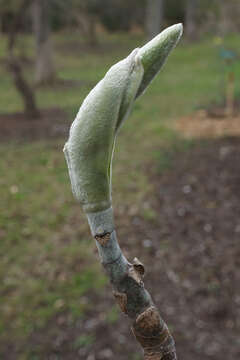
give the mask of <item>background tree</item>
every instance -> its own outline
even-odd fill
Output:
[[[185,18],[185,23],[186,35],[187,35],[189,39],[195,39],[197,35],[197,19],[198,5],[199,1],[197,0],[188,0],[186,1]]]
[[[35,81],[37,85],[48,84],[54,82],[56,75],[55,68],[53,62],[53,51],[52,44],[50,36],[50,1],[46,0],[33,0],[33,8],[32,12],[33,16],[33,26],[35,35],[36,43],[36,66]]]
[[[12,0],[7,3],[2,0],[0,3],[1,6],[3,3],[3,11],[8,11],[11,16],[8,17],[11,19],[6,29],[8,36],[6,67],[13,77],[14,83],[18,92],[23,99],[24,109],[25,114],[29,118],[36,118],[40,117],[40,113],[37,107],[34,91],[28,83],[24,75],[23,69],[19,58],[15,51],[16,43],[18,32],[24,22],[27,13],[31,4],[32,4],[32,0]]]
[[[143,25],[143,22],[140,20],[144,17],[144,13],[145,1],[143,0],[133,0],[130,2],[127,0],[102,0],[105,6],[101,8],[100,19],[101,22],[108,31],[129,31],[135,24],[139,24]]]
[[[163,20],[163,0],[147,0],[146,9],[146,20],[145,25],[147,34],[149,39],[153,38],[154,36],[158,34],[162,26]]]
[[[225,35],[230,32],[239,31],[240,27],[240,5],[239,1],[235,0],[227,0],[229,1],[220,0],[219,3],[219,24],[218,28],[221,35]]]
[[[103,5],[101,1],[97,0],[83,0],[79,2],[78,0],[72,0],[73,7],[72,16],[75,21],[82,31],[86,37],[88,45],[89,45],[94,47],[98,45],[98,40],[96,28],[100,13],[101,13],[101,9]]]

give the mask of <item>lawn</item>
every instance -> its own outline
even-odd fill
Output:
[[[37,142],[17,143],[13,141],[0,144],[0,242],[0,344],[6,342],[9,337],[13,339],[16,346],[23,343],[35,329],[43,328],[58,313],[66,313],[74,321],[85,314],[95,304],[88,301],[86,296],[103,292],[107,281],[97,260],[95,247],[90,237],[87,223],[79,205],[73,199],[62,149],[66,139],[42,140]],[[169,150],[189,145],[170,127],[176,119],[214,101],[222,101],[224,77],[222,64],[218,57],[218,52],[213,38],[208,38],[196,44],[181,43],[170,57],[169,61],[142,98],[137,101],[132,114],[122,129],[117,143],[113,169],[113,198],[117,214],[124,214],[124,209],[136,207],[147,220],[155,215],[151,209],[142,209],[141,203],[154,191],[147,169],[163,169],[170,164],[171,157],[165,157]],[[66,122],[70,124],[82,101],[89,91],[102,77],[111,65],[126,56],[130,50],[144,43],[142,36],[118,34],[109,36],[103,35],[98,50],[92,50],[85,47],[78,34],[63,33],[55,36],[55,57],[59,79],[78,81],[77,86],[41,88],[37,90],[37,100],[40,108],[59,107],[66,111]],[[18,112],[22,110],[21,100],[13,87],[11,78],[1,64],[0,71],[0,108],[2,113]],[[31,37],[26,37],[21,39],[26,57],[32,60],[34,52]],[[229,46],[237,48],[239,40],[236,35],[225,40]],[[1,61],[5,53],[5,39],[1,37],[0,46]],[[34,68],[26,66],[27,75],[31,81]],[[108,318],[110,322],[116,316],[115,311],[110,309]],[[75,345],[81,347],[89,339],[81,338]],[[240,74],[240,65],[235,69],[238,77]],[[237,83],[237,93],[240,93],[240,82]]]

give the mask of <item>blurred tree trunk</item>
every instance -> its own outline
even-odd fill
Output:
[[[161,29],[163,21],[163,0],[147,0],[146,13],[146,19],[145,21],[146,31],[149,39],[151,39],[159,33]]]
[[[83,33],[89,46],[94,47],[98,46],[98,40],[96,28],[97,18],[95,15],[87,13],[88,12],[84,9],[75,14],[75,18],[77,22],[80,29]]]
[[[8,48],[7,68],[13,77],[14,82],[17,90],[21,96],[23,100],[24,106],[24,111],[27,117],[31,118],[31,119],[40,117],[40,113],[37,107],[35,96],[34,92],[31,87],[28,83],[24,76],[23,70],[19,60],[17,56],[15,55],[14,50],[18,33],[18,29],[26,14],[26,12],[31,4],[32,0],[22,0],[22,2],[18,9],[16,9],[15,14],[11,23],[9,26],[8,35]]]
[[[89,45],[93,47],[95,47],[99,44],[98,43],[96,28],[96,16],[92,15],[90,15],[89,18]]]
[[[24,106],[24,111],[27,117],[32,119],[36,119],[40,117],[40,113],[38,109],[36,104],[35,95],[33,91],[24,77],[22,68],[20,64],[16,58],[12,56],[13,57],[10,57],[7,64],[8,68],[12,75],[16,88],[21,96],[23,100]]]
[[[56,75],[54,66],[53,61],[53,50],[50,35],[49,5],[50,1],[48,0],[34,0],[33,7],[33,23],[35,35],[36,43],[36,66],[35,81],[37,85],[47,84],[52,83],[56,79]]]
[[[196,38],[197,34],[197,24],[196,20],[198,7],[198,1],[200,0],[187,0],[186,4],[185,15],[185,21],[186,25],[185,29],[187,37],[192,40],[193,40]]]
[[[230,32],[238,32],[240,27],[240,23],[239,19],[240,13],[240,4],[239,0],[237,1],[231,0],[225,1],[227,0],[220,0],[219,4],[220,8],[219,32],[219,34],[223,36],[229,33]]]

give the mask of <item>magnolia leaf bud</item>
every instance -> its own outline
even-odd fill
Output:
[[[143,93],[146,88],[161,68],[170,52],[176,45],[182,33],[182,25],[178,24],[170,27],[164,31],[140,49],[135,49],[128,57],[111,67],[104,77],[92,90],[83,102],[77,115],[70,129],[69,139],[64,147],[64,152],[67,162],[73,193],[76,199],[82,204],[83,208],[86,213],[102,211],[111,207],[111,167],[115,141],[118,130],[120,126],[130,113],[136,98]]]

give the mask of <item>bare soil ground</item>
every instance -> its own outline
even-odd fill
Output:
[[[240,138],[223,138],[197,142],[190,151],[176,154],[171,168],[163,173],[152,175],[152,180],[155,185],[155,193],[147,201],[157,214],[151,221],[141,217],[138,212],[127,208],[124,214],[117,213],[117,222],[120,242],[127,256],[131,259],[136,256],[146,265],[147,271],[145,285],[150,291],[163,317],[168,324],[175,338],[179,359],[190,360],[238,360],[240,356],[240,229]],[[58,314],[44,329],[33,332],[27,342],[19,347],[10,339],[3,354],[3,359],[10,360],[17,359],[28,351],[32,354],[28,359],[57,359],[72,360],[80,359],[95,360],[114,359],[121,360],[142,358],[132,355],[141,352],[130,331],[128,320],[122,315],[117,319],[109,321],[106,315],[112,307],[114,303],[110,287],[100,294],[89,293],[86,301],[93,304],[93,309],[84,317],[73,323],[66,313]],[[86,342],[80,346],[73,346],[80,335]],[[95,341],[87,341],[92,337]]]
[[[24,113],[0,114],[0,142],[7,142],[14,139],[16,142],[49,139],[53,138],[60,137],[66,134],[69,128],[68,122],[66,122],[67,114],[62,110],[58,108],[53,108],[49,109],[41,110],[41,117],[38,119],[25,118],[27,117]]]

